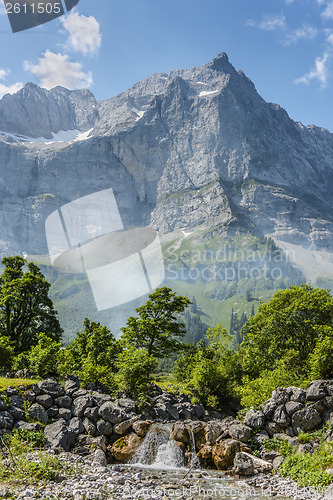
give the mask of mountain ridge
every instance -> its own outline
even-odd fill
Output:
[[[72,91],[59,87],[48,91],[30,83],[16,94],[4,96],[0,102],[0,155],[0,193],[3,199],[0,217],[2,224],[0,236],[3,252],[12,251],[41,254],[47,251],[43,223],[51,212],[74,199],[108,187],[113,188],[125,226],[151,225],[163,234],[183,229],[193,231],[220,225],[222,233],[231,226],[239,226],[287,244],[301,245],[315,251],[333,249],[333,209],[331,205],[333,173],[333,135],[325,129],[293,121],[279,105],[265,102],[257,92],[253,83],[242,71],[236,71],[224,52],[208,63],[196,68],[154,74],[120,94],[107,100],[99,101],[87,90]],[[86,133],[78,139],[56,140],[55,135],[64,129]]]

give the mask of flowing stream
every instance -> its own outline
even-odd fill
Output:
[[[224,499],[262,500],[269,497],[268,493],[249,487],[245,481],[237,480],[221,471],[201,469],[199,459],[196,454],[194,433],[189,428],[190,446],[188,457],[189,464],[185,465],[184,454],[179,445],[172,438],[172,424],[155,424],[150,429],[141,445],[137,451],[128,467],[139,471],[147,481],[152,480],[158,483],[158,488],[164,489],[164,498],[172,498],[197,500],[201,499],[208,500],[217,498]],[[276,499],[285,499],[285,497],[275,496]]]

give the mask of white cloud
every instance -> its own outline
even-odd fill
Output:
[[[7,94],[13,94],[20,90],[23,86],[23,84],[22,82],[18,82],[14,84],[8,86],[2,83],[0,83],[0,98]]]
[[[333,46],[333,32],[327,32],[326,40],[329,46]]]
[[[285,0],[285,3],[288,4],[288,5],[293,3],[295,1],[293,0]]]
[[[286,29],[286,19],[284,15],[279,15],[273,16],[269,15],[265,15],[262,20],[263,21],[259,22],[254,20],[248,20],[247,22],[247,26],[255,27],[265,31],[273,31],[281,29],[283,30]]]
[[[0,70],[0,80],[4,80],[6,76],[9,76],[7,75],[11,72],[9,70],[1,69]]]
[[[333,0],[317,0],[317,3],[320,5],[326,6],[325,7],[321,14],[325,19],[333,19]]]
[[[313,69],[302,77],[295,80],[294,83],[298,84],[300,83],[309,84],[313,80],[318,80],[323,88],[327,86],[328,78],[328,65],[329,55],[326,51],[322,57],[317,57],[315,61],[315,68]]]
[[[67,44],[69,48],[70,48],[85,55],[92,55],[96,53],[101,46],[102,36],[100,32],[100,26],[97,20],[92,16],[88,17],[74,12],[68,16],[60,19],[69,36]]]
[[[91,86],[93,82],[91,72],[86,73],[82,71],[82,64],[80,63],[70,61],[68,55],[63,55],[59,53],[54,53],[49,50],[46,50],[39,59],[36,66],[25,60],[24,69],[31,72],[39,78],[40,82],[40,86],[45,88],[50,89],[56,86],[62,86],[69,89],[82,88],[86,88]]]
[[[0,98],[1,98],[6,94],[12,94],[16,92],[22,88],[23,87],[23,83],[21,82],[17,82],[11,85],[7,85],[4,83],[2,83],[10,73],[10,70],[2,69],[0,69]]]
[[[288,33],[284,42],[284,45],[289,45],[303,39],[303,40],[307,39],[310,40],[315,38],[318,34],[318,29],[310,25],[303,25],[302,27],[292,31],[289,34]]]

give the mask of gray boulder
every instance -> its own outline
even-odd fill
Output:
[[[266,430],[261,430],[259,433],[255,434],[254,438],[253,438],[255,442],[256,442],[261,445],[268,439],[269,439],[269,435]]]
[[[96,436],[97,432],[96,426],[95,425],[89,418],[85,417],[83,420],[83,425],[87,434],[92,436]]]
[[[64,418],[62,419],[67,420],[71,419],[72,415],[72,413],[70,409],[66,408],[59,408],[58,411],[58,417],[60,418]]]
[[[67,408],[67,409],[71,408],[72,403],[72,399],[70,396],[66,395],[62,396],[61,396],[55,399],[55,403],[58,407],[63,408]]]
[[[23,410],[22,409],[15,406],[13,406],[8,410],[11,415],[12,415],[15,420],[22,420],[25,418],[25,414]]]
[[[105,467],[107,466],[107,460],[105,452],[101,449],[99,449],[99,448],[95,450],[93,454],[93,463],[98,464]]]
[[[280,388],[275,389],[272,393],[271,401],[273,401],[277,403],[279,405],[281,405],[289,401],[289,393],[287,389],[279,387]]]
[[[52,405],[51,407],[47,409],[47,414],[50,419],[55,418],[57,415],[58,417],[59,409],[56,405]]]
[[[9,412],[5,411],[0,411],[0,429],[12,430],[14,426],[14,419],[12,415]]]
[[[269,435],[270,436],[272,437],[274,434],[282,432],[280,427],[277,423],[273,422],[266,422],[265,427],[265,429]]]
[[[48,379],[42,381],[38,383],[38,387],[41,392],[50,396],[53,398],[56,398],[61,396],[64,395],[65,391],[63,386],[58,382],[52,379]]]
[[[303,389],[295,387],[291,387],[291,392],[290,401],[298,402],[303,403],[306,399],[306,393]]]
[[[312,406],[308,406],[301,410],[300,410],[293,414],[292,419],[292,426],[296,435],[302,432],[308,432],[316,428],[321,422],[321,418],[318,412]]]
[[[40,395],[36,397],[36,402],[41,405],[47,410],[53,405],[53,399],[50,395],[46,394],[44,395]]]
[[[226,430],[226,426],[220,421],[211,421],[206,424],[205,431],[206,443],[210,445],[214,445],[219,437]]]
[[[73,415],[79,417],[83,417],[85,411],[88,407],[92,407],[94,405],[94,401],[90,394],[85,394],[74,399],[74,400],[73,404],[71,408],[72,412]]]
[[[23,399],[19,396],[18,395],[14,395],[10,397],[11,402],[13,406],[18,407],[16,408],[24,409],[24,403]]]
[[[31,389],[30,391],[26,391],[24,395],[25,400],[26,400],[30,402],[34,403],[36,399],[36,395]]]
[[[313,382],[312,382],[308,388],[306,390],[306,399],[309,401],[317,401],[323,398],[328,395],[326,385],[326,381],[322,380],[317,380]]]
[[[189,433],[188,427],[183,423],[181,422],[175,422],[177,423],[173,424],[172,431],[172,439],[179,442],[186,443],[188,444],[190,442]]]
[[[78,442],[81,446],[88,447],[91,449],[93,448],[97,448],[102,449],[105,453],[107,449],[107,441],[105,436],[93,437],[85,434],[81,434],[78,438]]]
[[[8,408],[7,404],[4,400],[0,398],[0,411],[6,411]]]
[[[111,423],[102,419],[101,419],[97,421],[97,430],[100,435],[109,436],[113,434],[113,427]]]
[[[65,451],[69,451],[71,447],[75,441],[76,435],[66,424],[64,420],[60,419],[57,422],[47,425],[44,430],[44,434],[49,444],[53,448],[61,448]]]
[[[110,422],[113,424],[117,424],[123,421],[124,420],[126,420],[127,416],[123,409],[119,407],[111,401],[108,401],[102,405],[99,410],[99,415],[101,418]]]
[[[64,387],[65,388],[65,392],[70,395],[76,391],[80,388],[80,382],[78,378],[74,377],[72,378],[70,378],[66,379]]]
[[[127,413],[136,412],[136,401],[128,398],[121,398],[116,401],[116,402],[118,406],[124,409],[124,411],[129,412]]]
[[[272,421],[278,425],[283,428],[287,427],[290,423],[291,421],[286,411],[285,405],[281,405],[276,408],[276,409],[273,415],[272,420]]]
[[[333,408],[333,396],[327,396],[322,400],[324,404],[327,409],[332,410]]]
[[[84,416],[92,420],[97,419],[98,417],[99,410],[98,407],[87,407],[84,412]]]
[[[191,419],[194,415],[194,413],[192,405],[188,402],[184,402],[182,403],[178,403],[174,405],[179,414],[179,418],[183,420]]]
[[[273,469],[276,470],[280,467],[285,460],[285,457],[283,456],[277,456],[273,461]]]
[[[39,388],[38,384],[34,383],[31,387],[31,391],[36,395],[34,396],[40,395],[42,394],[42,390]]]
[[[272,418],[275,411],[279,405],[276,401],[273,401],[269,400],[265,406],[263,412],[266,419],[269,420]]]
[[[254,465],[252,457],[248,454],[243,452],[238,452],[235,457],[234,462],[233,472],[241,476],[250,476],[254,474]]]
[[[48,416],[46,410],[40,404],[36,403],[35,403],[28,409],[28,413],[31,418],[42,423],[46,424],[48,421]]]
[[[10,386],[4,391],[7,396],[10,397],[16,395],[17,395],[17,390],[13,388]]]
[[[166,412],[169,414],[170,418],[174,420],[178,420],[180,417],[179,413],[175,406],[174,406],[169,402],[167,402],[164,406]]]
[[[300,410],[304,408],[304,406],[301,402],[291,401],[286,403],[285,408],[288,415],[288,416],[292,416],[295,412]]]
[[[81,434],[85,431],[85,428],[81,419],[82,418],[77,417],[73,417],[69,422],[68,426],[69,430],[75,433],[76,435]]]
[[[204,407],[201,403],[197,403],[192,405],[193,412],[196,418],[200,419],[204,417],[206,412]]]
[[[252,434],[252,429],[246,425],[240,424],[234,424],[229,428],[229,432],[230,436],[244,443],[250,442]]]
[[[17,428],[28,431],[40,431],[42,428],[40,424],[36,423],[31,423],[24,421],[19,421],[15,423],[15,428]]]
[[[250,409],[247,413],[245,417],[244,422],[245,425],[250,427],[253,429],[260,429],[264,428],[265,420],[265,415],[263,412],[254,410],[255,409]]]

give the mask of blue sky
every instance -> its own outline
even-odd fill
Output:
[[[98,99],[105,99],[117,94],[154,72],[168,72],[175,69],[199,66],[215,57],[221,51],[227,52],[231,63],[249,76],[264,99],[282,105],[294,120],[325,127],[333,132],[333,0],[103,0],[81,0],[72,13],[42,26],[24,32],[13,34],[1,0],[0,41],[1,45],[0,68],[0,93],[13,92],[30,80],[48,88],[59,84],[72,88],[89,87]]]

